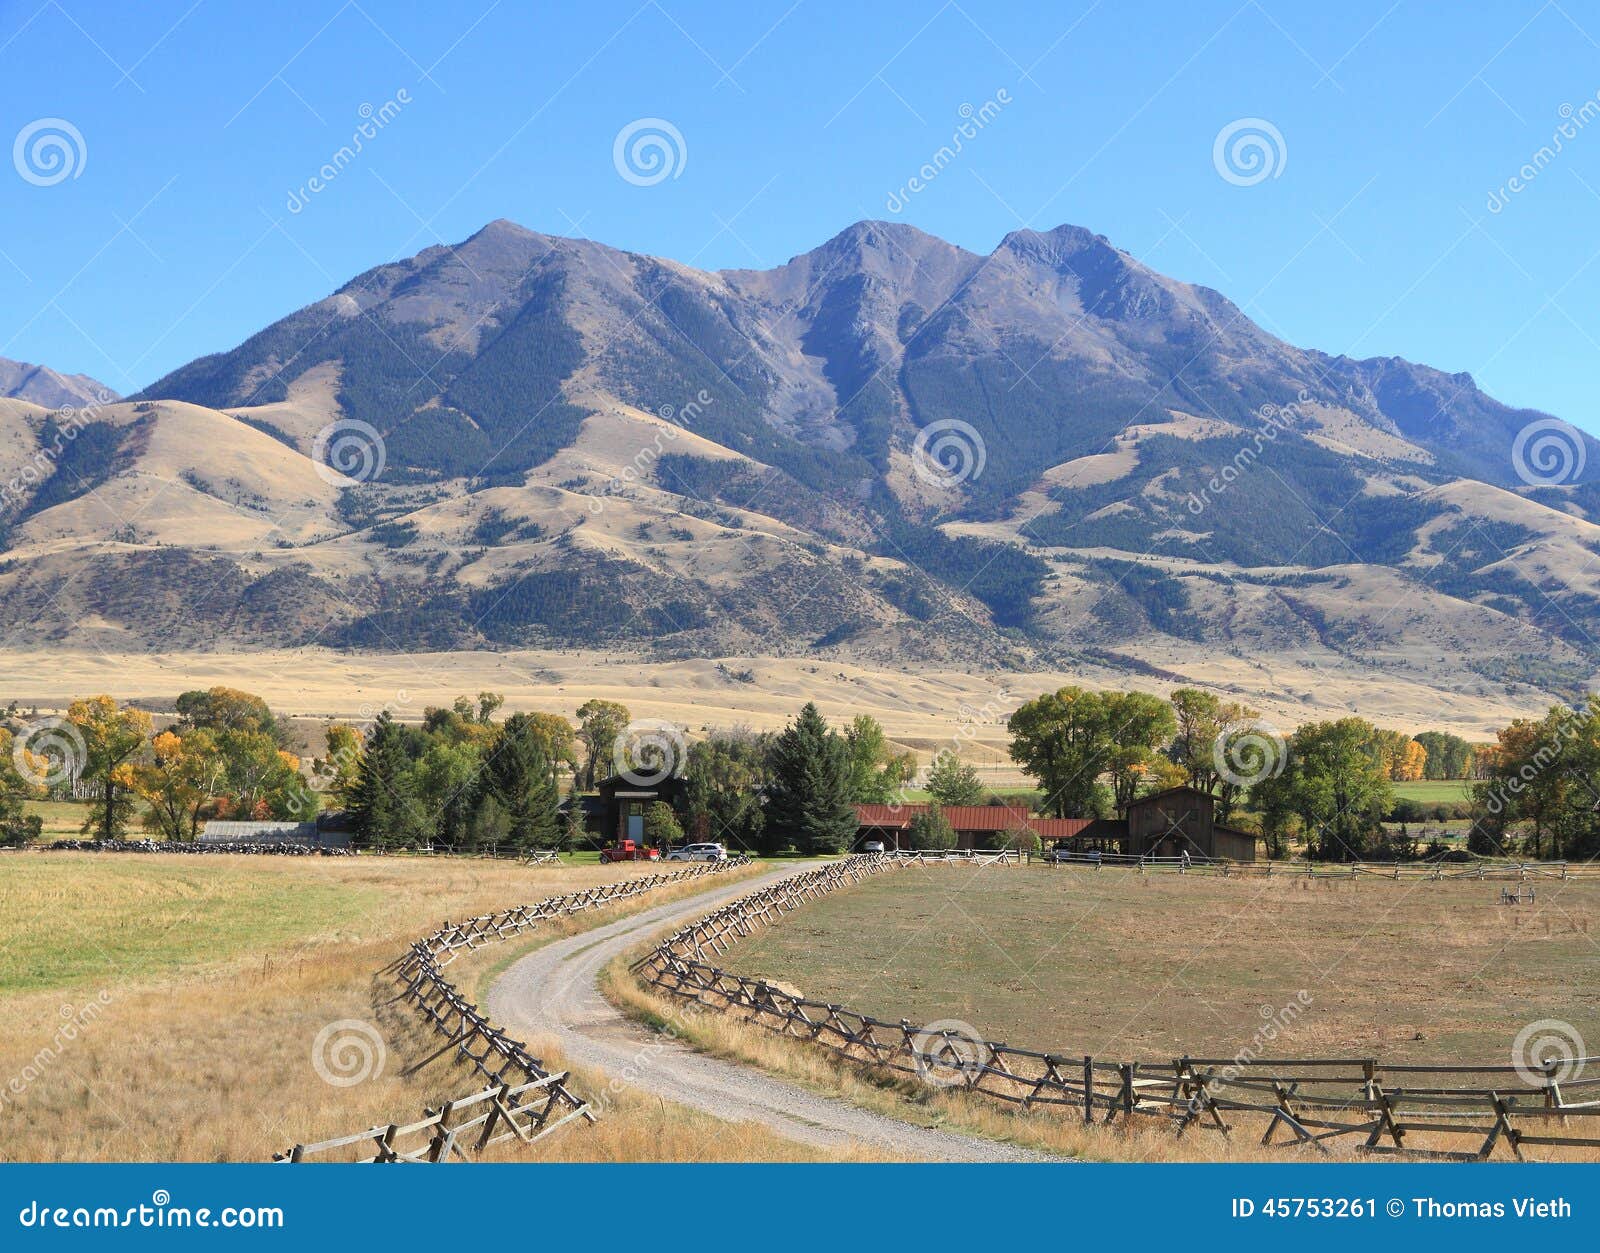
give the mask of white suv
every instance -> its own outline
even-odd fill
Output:
[[[726,847],[717,843],[692,843],[667,853],[667,861],[698,861],[713,862],[725,860],[727,856]]]

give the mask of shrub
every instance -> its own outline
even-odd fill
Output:
[[[669,847],[683,842],[684,832],[672,807],[663,801],[656,801],[647,806],[644,816],[644,836],[647,843],[662,847]]]
[[[913,817],[909,825],[908,839],[911,849],[932,851],[953,849],[957,842],[956,832],[938,806],[930,806],[928,810],[920,812]]]

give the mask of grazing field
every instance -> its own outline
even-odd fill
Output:
[[[660,868],[656,866],[526,868],[505,862],[409,858],[170,857],[71,853],[6,853],[0,857],[0,1113],[8,1128],[2,1160],[263,1160],[292,1144],[418,1115],[425,1104],[465,1093],[474,1081],[441,1061],[408,1078],[402,1070],[438,1046],[387,1001],[389,986],[373,977],[413,939],[441,922]],[[579,1127],[554,1139],[539,1155],[625,1157],[644,1135],[666,1157],[695,1155],[696,1144],[661,1130],[670,1118],[653,1103],[590,1133]],[[313,1041],[329,1024],[362,1023],[380,1053],[370,1077],[349,1087],[327,1083],[313,1062]],[[703,886],[688,884],[615,909],[639,908]],[[554,925],[521,941],[525,950],[566,931]],[[596,925],[614,914],[601,911],[567,924],[571,930]],[[758,1157],[782,1154],[783,1149],[744,1137]]]
[[[1447,803],[1470,800],[1473,783],[1469,780],[1416,780],[1391,784],[1395,798],[1427,803]]]
[[[1560,1019],[1600,1045],[1600,882],[1539,884],[1537,903],[1503,907],[1498,883],[1224,879],[1016,867],[932,866],[879,877],[821,900],[733,947],[723,964],[739,972],[775,978],[813,999],[840,1003],[891,1021],[961,1020],[993,1040],[1038,1049],[1129,1060],[1232,1055],[1252,1045],[1261,1056],[1379,1056],[1386,1061],[1509,1062],[1516,1032],[1535,1019]],[[1267,1048],[1257,1038],[1264,1020],[1309,996],[1309,1007]]]
[[[90,812],[90,805],[86,802],[54,800],[30,800],[23,803],[25,812],[40,816],[42,823],[42,838],[46,840],[77,836]]]

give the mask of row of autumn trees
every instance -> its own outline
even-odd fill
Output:
[[[1166,701],[1150,694],[1065,688],[1027,702],[1009,718],[1012,757],[1039,783],[1045,811],[1063,817],[1121,814],[1137,796],[1184,783],[1213,795],[1219,822],[1256,825],[1270,856],[1283,856],[1295,840],[1315,860],[1406,859],[1440,854],[1441,847],[1420,848],[1403,825],[1397,831],[1383,822],[1396,808],[1392,784],[1427,778],[1473,779],[1468,850],[1480,854],[1578,858],[1600,853],[1600,697],[1576,709],[1556,705],[1542,720],[1517,720],[1501,731],[1494,744],[1476,745],[1444,732],[1424,732],[1411,738],[1356,717],[1306,723],[1284,738],[1264,724],[1255,710],[1196,689],[1176,689]]]
[[[1121,815],[1138,796],[1184,784],[1213,795],[1219,823],[1235,823],[1247,804],[1260,810],[1269,855],[1282,856],[1296,827],[1311,856],[1322,861],[1412,855],[1410,850],[1395,847],[1381,821],[1392,803],[1391,779],[1420,776],[1425,752],[1417,740],[1381,730],[1360,718],[1305,724],[1286,741],[1261,722],[1258,711],[1193,688],[1177,689],[1166,699],[1143,692],[1094,691],[1068,686],[1025,703],[1009,718],[1012,757],[1039,782],[1048,812],[1064,817]]]
[[[718,730],[684,749],[682,760],[637,760],[628,741],[631,713],[617,701],[590,701],[579,707],[577,725],[554,713],[520,713],[496,723],[499,697],[485,693],[475,702],[463,697],[449,709],[428,709],[419,726],[402,725],[384,712],[362,740],[351,728],[330,728],[327,757],[316,765],[331,778],[330,791],[347,806],[357,837],[376,847],[401,848],[425,845],[466,851],[491,846],[515,850],[573,847],[586,838],[579,806],[560,807],[561,795],[588,792],[611,773],[628,765],[653,777],[671,773],[685,778],[681,809],[656,804],[646,813],[645,836],[650,843],[676,844],[687,830],[750,851],[839,852],[848,848],[856,833],[854,803],[890,800],[917,772],[915,755],[895,750],[874,718],[859,716],[841,731],[830,728],[810,703],[781,734]],[[982,789],[975,772],[951,759],[933,772],[957,804],[977,799]]]
[[[1519,853],[1539,858],[1578,860],[1600,856],[1600,696],[1591,696],[1577,709],[1553,705],[1542,719],[1517,719],[1500,731],[1473,788],[1474,827],[1471,837],[1473,850],[1487,854]]]
[[[1094,691],[1069,686],[1023,704],[1010,719],[1011,757],[1032,774],[1046,794],[1047,809],[1058,817],[1101,816],[1123,811],[1135,796],[1185,783],[1216,796],[1219,816],[1226,822],[1247,788],[1234,777],[1253,777],[1263,765],[1272,771],[1283,755],[1268,743],[1276,735],[1255,709],[1194,688],[1177,688],[1167,699],[1141,692]],[[1390,782],[1471,778],[1473,769],[1486,770],[1486,750],[1450,733],[1430,731],[1411,736],[1377,727],[1361,719],[1346,719],[1348,733],[1359,739],[1377,777]],[[1334,724],[1308,724],[1308,745],[1314,728]]]
[[[326,729],[326,753],[304,771],[285,724],[260,697],[225,686],[183,693],[167,726],[155,731],[150,714],[103,695],[74,702],[61,720],[24,719],[13,709],[0,716],[0,842],[34,838],[40,826],[23,802],[85,785],[91,800],[83,830],[100,838],[121,838],[136,824],[167,839],[188,840],[208,818],[309,820],[327,795],[348,811],[358,835],[378,847],[569,847],[584,837],[578,806],[560,807],[562,795],[585,793],[625,764],[631,712],[619,702],[593,699],[578,708],[576,723],[554,713],[518,713],[499,721],[503,698],[488,692],[425,711],[419,725],[402,724],[385,712],[364,729],[337,723]],[[1600,698],[1508,725],[1489,746],[1437,731],[1406,737],[1354,717],[1304,724],[1284,739],[1264,726],[1253,709],[1193,688],[1168,696],[1067,687],[1024,703],[1009,719],[1012,756],[1039,784],[1041,812],[1071,817],[1119,814],[1139,795],[1186,783],[1214,795],[1220,822],[1256,827],[1274,856],[1296,842],[1316,859],[1405,858],[1425,853],[1382,821],[1395,810],[1392,783],[1440,776],[1473,778],[1469,849],[1487,854],[1577,858],[1600,853]],[[894,747],[876,720],[862,714],[836,730],[809,703],[780,734],[717,730],[684,749],[679,760],[631,763],[684,777],[680,808],[648,813],[646,831],[655,842],[676,842],[687,830],[749,850],[843,851],[857,834],[854,804],[902,799],[915,780],[941,808],[991,800],[975,770],[950,750],[937,754],[920,780],[916,755]],[[916,842],[937,847],[951,835],[935,813],[912,835]],[[35,744],[30,734],[59,723]]]
[[[560,715],[535,711],[497,718],[504,698],[488,691],[425,711],[419,725],[401,724],[386,710],[364,728],[336,722],[325,729],[326,751],[303,768],[285,724],[259,696],[223,686],[179,696],[170,724],[157,731],[150,713],[103,696],[73,702],[63,719],[25,718],[14,709],[0,719],[0,841],[37,839],[41,820],[25,810],[27,800],[90,794],[84,833],[103,839],[126,838],[136,826],[163,838],[191,841],[210,818],[310,821],[326,801],[345,810],[358,839],[378,848],[535,849],[572,846],[584,839],[580,806],[561,806],[562,796],[586,793],[630,761],[622,749],[633,719],[625,704],[595,699],[578,707],[576,724]],[[632,761],[634,768],[686,777],[682,813],[658,806],[646,818],[653,842],[675,843],[687,828],[750,850],[843,851],[855,837],[854,803],[890,800],[909,784],[919,767],[914,754],[895,749],[876,720],[863,715],[835,731],[809,703],[783,733],[714,732],[687,749],[679,761]],[[935,761],[926,784],[948,804],[976,803],[984,793],[975,771],[949,755]]]
[[[156,733],[150,714],[103,695],[74,701],[60,719],[23,719],[12,709],[0,723],[0,838],[13,842],[38,836],[39,820],[25,813],[24,801],[71,793],[76,784],[91,796],[83,831],[100,839],[125,838],[137,822],[147,831],[169,839],[192,840],[202,822],[211,818],[304,820],[316,816],[319,798],[302,774],[300,759],[288,749],[287,730],[259,696],[221,686],[183,693],[176,701],[172,725]]]

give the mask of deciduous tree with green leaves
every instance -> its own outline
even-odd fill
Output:
[[[958,841],[957,833],[944,814],[941,807],[935,804],[914,814],[908,825],[907,837],[911,848],[916,850],[937,851],[954,849]]]
[[[577,735],[585,750],[585,759],[583,765],[583,788],[591,791],[599,780],[613,773],[613,759],[616,742],[631,720],[630,712],[626,705],[613,701],[597,699],[586,702],[577,709],[579,723]]]
[[[1463,779],[1470,778],[1474,746],[1460,736],[1441,731],[1422,731],[1413,737],[1426,751],[1423,777],[1430,780]]]
[[[1381,819],[1392,803],[1392,790],[1377,747],[1376,727],[1362,718],[1351,717],[1302,725],[1291,738],[1285,772],[1295,809],[1299,816],[1309,855],[1319,861],[1350,861],[1365,858],[1382,832]]]
[[[1108,736],[1114,746],[1108,754],[1105,767],[1117,813],[1125,813],[1130,803],[1147,788],[1149,781],[1158,776],[1157,765],[1158,749],[1166,746],[1173,736],[1176,726],[1172,708],[1166,700],[1143,692],[1113,692],[1101,693]]]
[[[974,765],[963,762],[953,750],[947,748],[934,757],[923,784],[933,801],[942,806],[967,806],[981,804],[987,791]]]
[[[844,732],[849,774],[848,793],[853,803],[886,803],[915,776],[917,765],[915,753],[895,752],[880,723],[868,714],[856,715]]]
[[[684,842],[684,831],[672,806],[662,801],[655,801],[647,806],[643,818],[643,830],[646,843],[661,848],[671,848]]]
[[[769,737],[741,731],[716,733],[690,747],[685,769],[687,815],[696,830],[704,830],[706,838],[742,849],[765,848],[765,816],[762,800],[766,789]]]

